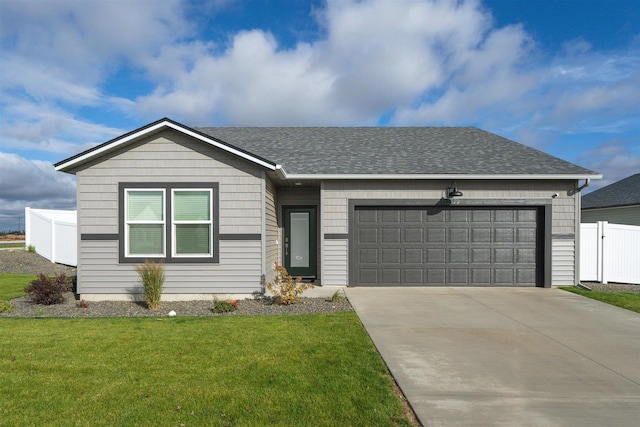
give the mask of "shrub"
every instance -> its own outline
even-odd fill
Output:
[[[286,305],[298,303],[298,297],[305,291],[314,287],[312,283],[305,283],[301,282],[301,277],[295,278],[289,275],[285,267],[276,262],[274,268],[276,272],[276,276],[272,282],[263,281],[264,286],[274,295],[274,298],[278,303]]]
[[[30,253],[35,253],[36,251],[35,246],[33,245],[28,245],[27,250]]]
[[[136,271],[138,272],[144,291],[144,297],[149,309],[156,310],[160,307],[162,292],[165,278],[164,273],[164,268],[162,262],[154,262],[146,260],[144,264],[136,267]]]
[[[14,308],[13,302],[9,300],[0,300],[0,313],[2,313],[11,312]]]
[[[63,272],[53,277],[49,277],[43,274],[39,274],[37,278],[24,288],[24,292],[29,294],[32,301],[37,304],[48,305],[63,303],[65,300],[63,293],[68,292],[70,288],[67,277]]]
[[[214,302],[213,312],[216,313],[223,313],[235,311],[237,310],[237,301],[231,300],[219,300],[215,299]]]

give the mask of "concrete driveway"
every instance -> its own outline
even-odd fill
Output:
[[[640,315],[626,310],[555,289],[446,288],[347,288],[346,294],[392,373],[424,426],[640,426]]]

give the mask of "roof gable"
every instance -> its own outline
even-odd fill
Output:
[[[582,197],[582,209],[588,209],[635,205],[640,205],[640,173],[638,173],[594,191]]]
[[[205,143],[216,147],[272,170],[276,170],[276,164],[271,161],[219,140],[209,135],[204,134],[174,121],[164,118],[92,148],[53,165],[57,171],[71,172],[83,164],[101,157],[121,148],[132,144],[140,139],[160,132],[167,129],[172,129],[197,139]]]

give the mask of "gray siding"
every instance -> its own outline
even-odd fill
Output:
[[[597,209],[582,210],[582,223],[594,223],[600,221],[607,221],[611,223],[619,224],[640,226],[640,206],[628,206],[624,207],[617,207]]]
[[[194,293],[198,294],[227,293],[250,293],[259,289],[261,270],[261,243],[257,241],[220,241],[220,264],[209,271],[209,265],[201,264],[165,264],[165,279],[164,294],[183,294]],[[81,272],[78,283],[78,294],[128,294],[141,292],[138,277],[134,264],[118,264],[118,241],[81,241],[80,260]]]
[[[280,237],[278,225],[277,202],[277,190],[274,184],[270,179],[266,179],[265,200],[266,255],[266,264],[264,270],[267,282],[273,280],[274,275],[274,271],[273,267],[276,262],[280,263],[279,251],[280,243]]]
[[[77,172],[78,220],[78,234],[118,234],[118,182],[219,182],[219,234],[262,234],[262,188],[263,184],[262,171],[258,166],[173,131],[164,131],[116,153]],[[260,241],[220,241],[220,264],[167,264],[165,290],[169,293],[192,293],[196,288],[199,293],[218,292],[222,289],[237,292],[258,290],[263,261]],[[117,242],[80,241],[79,291],[86,293],[127,293],[137,277],[133,265],[118,265],[118,253]]]
[[[552,204],[551,226],[552,242],[551,279],[553,285],[571,283],[575,281],[575,265],[576,203],[573,191],[576,187],[576,182],[572,180],[561,181],[523,180],[500,181],[496,180],[476,180],[462,181],[458,180],[455,184],[459,190],[464,193],[463,200],[484,200],[488,203],[508,205],[510,200],[517,201],[529,199],[546,200]],[[453,186],[453,182],[441,181],[423,181],[324,181],[321,197],[322,213],[323,217],[321,234],[348,234],[348,199],[413,199],[438,200],[443,196],[447,187]],[[348,276],[347,264],[324,265],[323,274],[328,277],[334,277],[336,281]],[[322,239],[322,250],[326,256],[336,250],[336,242]],[[558,193],[558,197],[552,198],[554,193]]]

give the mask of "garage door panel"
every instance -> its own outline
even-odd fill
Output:
[[[491,228],[475,228],[475,227],[471,229],[471,243],[489,243],[493,240],[491,239],[492,235]]]
[[[407,264],[417,264],[421,265],[425,263],[424,256],[424,248],[404,248],[404,257],[403,261]]]
[[[355,226],[353,248],[357,264],[353,270],[356,284],[375,286],[413,285],[490,286],[535,286],[541,275],[538,266],[540,259],[539,237],[541,216],[536,208],[474,207],[368,207],[355,210]]]
[[[449,234],[448,243],[468,243],[469,239],[470,229],[468,228],[451,228],[449,230]]]
[[[433,227],[435,228],[427,228],[426,233],[427,231],[427,242],[430,243],[445,243],[446,241],[446,229],[444,228],[437,228]]]
[[[513,243],[515,239],[515,233],[513,228],[507,228],[502,227],[494,229],[494,243]]]
[[[412,228],[404,228],[404,243],[424,243],[424,229],[420,228],[410,227]]]
[[[378,243],[378,229],[372,228],[362,228],[358,230],[358,243]]]
[[[424,271],[426,272],[426,279],[425,283],[430,284],[435,286],[444,285],[446,284],[446,269],[442,268],[428,268]]]
[[[381,254],[382,256],[380,261],[384,264],[401,264],[401,248],[382,248]]]
[[[360,248],[358,251],[358,260],[360,264],[379,264],[379,256],[378,258],[379,251],[378,249],[370,248],[369,249],[365,248]]]
[[[488,248],[471,248],[471,258],[470,262],[474,264],[491,264],[491,250]]]
[[[382,228],[381,239],[382,243],[401,243],[401,236],[402,232],[400,228]]]

